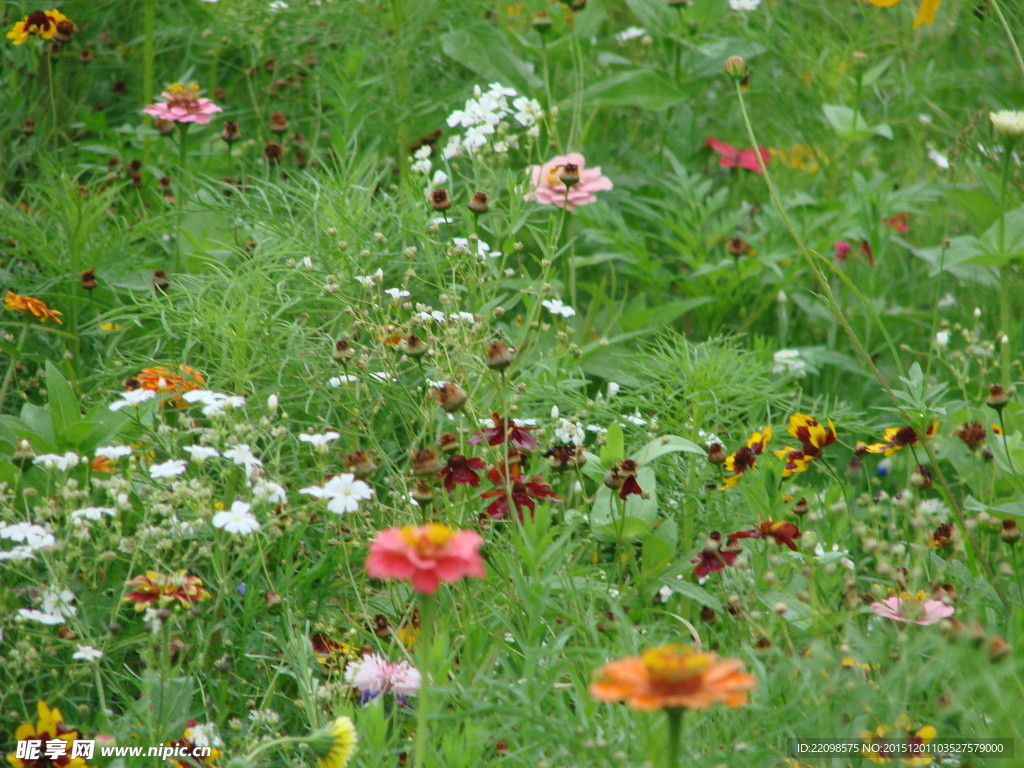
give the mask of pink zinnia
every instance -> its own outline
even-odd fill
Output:
[[[382,693],[390,693],[396,696],[406,697],[417,695],[421,684],[421,676],[419,671],[407,662],[391,662],[377,654],[370,654],[363,657],[361,661],[350,663],[345,672],[346,680],[361,692],[371,698]]]
[[[954,613],[954,608],[938,600],[921,600],[923,593],[905,598],[894,595],[881,602],[875,602],[871,604],[871,609],[878,615],[895,621],[906,622],[913,621],[920,625],[928,625],[936,623]]]
[[[589,204],[596,201],[595,192],[613,189],[612,182],[601,174],[600,166],[585,170],[585,159],[580,153],[571,153],[565,156],[558,156],[541,166],[530,166],[530,171],[534,189],[524,196],[524,200],[536,199],[541,204],[562,207],[571,212],[579,205]],[[560,177],[567,168],[574,174],[578,173],[579,181],[567,189]]]
[[[408,526],[381,531],[371,545],[366,564],[367,573],[373,578],[383,579],[387,578],[410,579],[415,590],[425,594],[435,593],[441,581],[454,582],[466,576],[485,577],[484,565],[478,549],[483,540],[479,534],[471,531],[458,531],[437,523],[431,523],[420,527]]]
[[[180,83],[173,83],[160,95],[167,101],[154,103],[144,108],[144,113],[162,120],[184,123],[208,124],[210,120],[210,115],[224,111],[208,99],[199,97],[199,86],[193,83],[187,87]]]

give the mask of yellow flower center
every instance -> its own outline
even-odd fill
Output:
[[[544,177],[545,183],[551,186],[558,186],[562,184],[560,177],[560,171],[563,166],[555,166],[547,172]]]
[[[688,680],[707,670],[714,662],[714,657],[709,654],[697,652],[690,646],[683,644],[670,644],[648,649],[641,656],[645,669],[655,681],[669,683],[676,683]]]
[[[447,526],[436,523],[431,523],[420,527],[412,526],[404,526],[400,531],[399,536],[404,543],[416,551],[419,556],[426,557],[435,556],[444,549],[447,544],[455,535],[455,531]]]

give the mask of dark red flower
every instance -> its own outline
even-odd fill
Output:
[[[705,144],[720,154],[719,163],[722,168],[742,167],[755,173],[761,174],[761,169],[757,159],[757,152],[753,149],[739,150],[726,143],[714,138],[707,138]],[[757,149],[765,166],[769,165],[770,155],[767,147],[759,146]]]
[[[868,261],[870,267],[874,268],[874,258],[872,248],[867,240],[863,240],[861,244],[861,250],[865,255]]]
[[[460,455],[451,455],[448,460],[446,467],[437,475],[437,479],[444,479],[443,486],[450,492],[455,485],[469,485],[475,488],[479,486],[480,480],[479,476],[475,470],[486,470],[486,463],[480,458],[470,458]]]
[[[532,517],[535,509],[535,500],[549,499],[556,502],[562,502],[539,474],[523,480],[520,464],[512,464],[509,470],[505,469],[504,463],[499,463],[488,472],[488,479],[497,487],[480,495],[482,499],[494,498],[485,511],[493,519],[503,519],[508,513],[510,495],[521,521],[524,517],[523,508],[528,509]]]
[[[800,538],[802,534],[795,524],[783,521],[774,521],[770,519],[753,529],[728,534],[728,540],[733,541],[740,539],[772,537],[778,544],[784,544],[795,552],[797,548],[794,540]]]
[[[903,234],[907,233],[909,230],[907,219],[908,214],[905,212],[898,213],[887,221],[888,226],[898,233]]]
[[[691,559],[691,563],[695,563],[694,573],[699,578],[705,578],[708,574],[722,571],[725,567],[734,565],[741,548],[737,545],[733,547],[728,547],[719,549],[713,548],[706,548]]]
[[[512,419],[505,419],[492,412],[491,417],[494,426],[485,428],[482,433],[476,433],[467,442],[472,445],[480,444],[486,439],[488,445],[497,446],[507,441],[512,446],[520,450],[528,451],[539,446],[539,441],[529,434],[529,430],[534,430],[538,427],[518,427]]]

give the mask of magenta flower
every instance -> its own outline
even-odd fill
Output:
[[[542,204],[562,207],[571,212],[579,205],[589,204],[596,201],[595,192],[613,189],[612,181],[602,175],[600,166],[585,170],[585,159],[580,153],[571,153],[566,156],[558,156],[541,166],[530,166],[530,171],[534,189],[524,196],[524,200],[535,200]],[[578,178],[577,181],[567,188],[562,178]]]
[[[187,87],[180,83],[173,83],[160,95],[167,101],[154,103],[144,108],[144,113],[159,119],[172,122],[206,124],[210,123],[210,115],[224,111],[208,99],[199,97],[199,86],[193,83]]]
[[[893,620],[903,622],[914,622],[920,625],[930,625],[952,615],[955,609],[939,600],[925,600],[921,599],[922,592],[907,599],[894,595],[881,602],[875,602],[871,604],[871,608],[877,615]]]
[[[440,582],[453,582],[468,576],[485,577],[484,564],[478,548],[484,539],[473,531],[454,530],[437,522],[418,527],[410,526],[388,529],[379,533],[370,546],[366,567],[369,577],[380,579],[394,578],[411,580],[414,590],[424,594],[433,594],[438,589]]]

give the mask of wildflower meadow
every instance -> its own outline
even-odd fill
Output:
[[[0,751],[12,768],[480,768],[820,768],[844,766],[1024,767],[1024,366],[1024,5],[1014,0],[111,0],[4,0],[0,44],[0,676]]]

